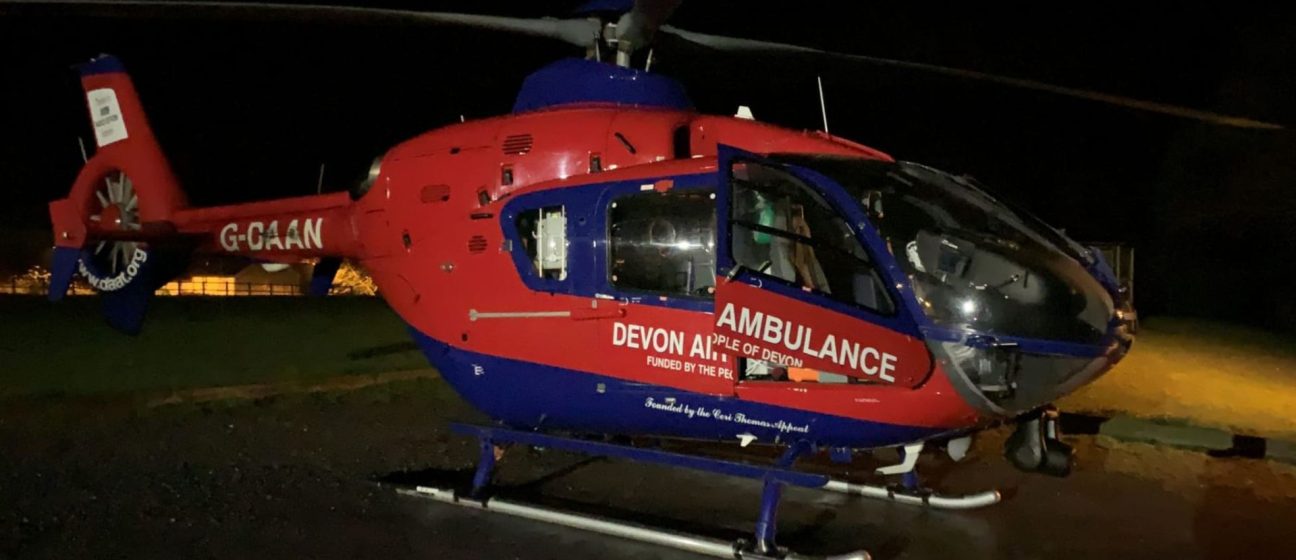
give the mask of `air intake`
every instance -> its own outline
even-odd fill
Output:
[[[481,253],[485,251],[488,245],[487,239],[481,235],[473,235],[468,242],[468,248],[470,253],[475,254]]]
[[[530,134],[508,135],[504,140],[502,147],[504,155],[519,155],[527,153],[532,150],[533,139]]]

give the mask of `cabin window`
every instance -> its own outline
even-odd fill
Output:
[[[712,299],[715,286],[715,194],[712,190],[690,189],[664,192],[643,192],[615,199],[609,207],[610,282],[621,289]]]
[[[774,167],[751,162],[735,162],[731,169],[732,198],[730,219],[732,252],[735,263],[760,275],[875,312],[890,314],[894,308],[872,263],[849,225],[816,191],[787,171]]]
[[[560,205],[522,211],[516,219],[516,225],[522,245],[534,274],[542,279],[561,280],[566,279],[568,268],[568,248],[566,216],[566,208]]]

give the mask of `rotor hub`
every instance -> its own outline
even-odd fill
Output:
[[[105,208],[100,213],[100,223],[105,229],[121,230],[125,212],[121,206],[117,204],[112,204]]]
[[[139,200],[131,179],[122,171],[109,172],[102,184],[94,193],[95,199],[91,202],[99,209],[88,218],[99,230],[107,232],[137,231],[141,229],[139,214]],[[112,275],[126,270],[136,257],[136,252],[145,250],[144,244],[136,241],[104,239],[87,248],[91,262],[97,271]]]

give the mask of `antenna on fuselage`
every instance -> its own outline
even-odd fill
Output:
[[[823,129],[826,134],[830,134],[829,130],[828,119],[826,113],[826,106],[823,86],[821,76],[817,76],[818,91],[821,111],[823,122]]]

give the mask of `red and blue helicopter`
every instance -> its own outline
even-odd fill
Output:
[[[973,434],[995,423],[1018,423],[1004,453],[1021,469],[1065,476],[1072,462],[1049,403],[1102,375],[1125,355],[1133,340],[1129,299],[1100,253],[996,197],[972,179],[916,164],[822,131],[792,130],[746,118],[697,113],[679,82],[648,70],[655,49],[683,42],[738,52],[795,52],[981,79],[1237,126],[1265,126],[1254,121],[960,70],[823,52],[801,47],[687,32],[664,24],[678,1],[594,2],[571,18],[538,20],[349,7],[197,2],[56,3],[117,14],[171,9],[204,17],[239,10],[279,17],[310,16],[388,18],[409,24],[454,25],[551,37],[586,48],[586,58],[560,60],[526,77],[510,114],[441,127],[396,145],[374,161],[367,179],[348,192],[206,208],[190,206],[147,122],[139,96],[119,59],[102,55],[79,67],[97,146],[66,197],[50,204],[55,240],[52,300],[61,298],[77,273],[100,291],[106,317],[120,331],[139,332],[150,296],[195,254],[240,255],[269,264],[317,260],[310,291],[325,294],[342,259],[361,263],[446,383],[496,422],[488,426],[454,426],[481,442],[481,459],[470,489],[414,488],[416,495],[722,556],[783,557],[774,537],[780,489],[791,484],[933,507],[972,508],[999,502],[997,491],[950,497],[920,487],[914,468],[920,451],[940,447],[957,459],[966,453]],[[765,481],[756,533],[750,541],[724,542],[492,497],[489,484],[499,447],[510,442],[682,466]],[[821,451],[847,463],[855,451],[900,448],[902,463],[876,470],[879,476],[900,476],[897,484],[860,485],[792,469],[796,460]],[[660,437],[779,447],[783,454],[774,464],[732,461],[610,442],[591,435]]]

